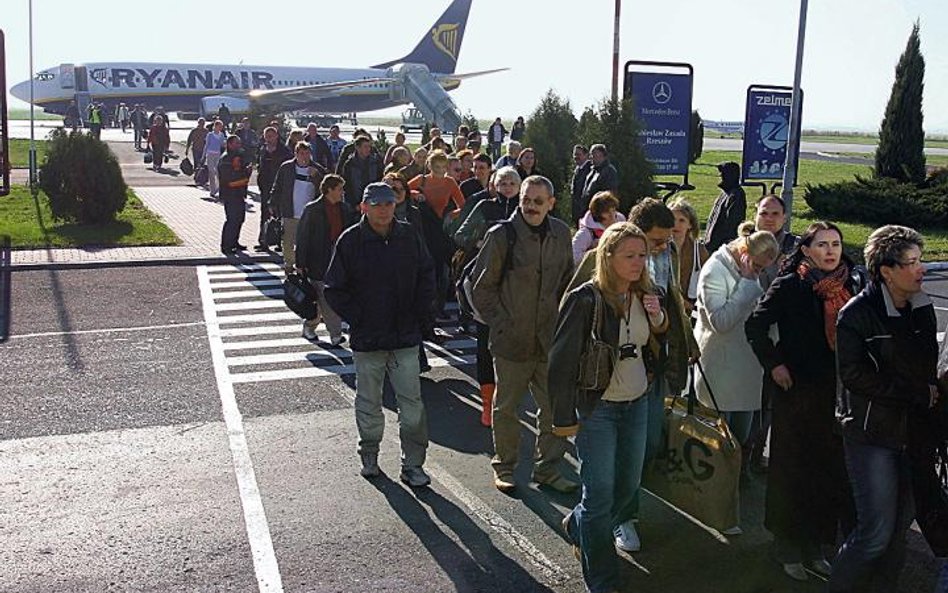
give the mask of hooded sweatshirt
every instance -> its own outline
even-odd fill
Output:
[[[595,220],[591,212],[587,211],[585,215],[581,220],[579,224],[579,228],[573,238],[572,247],[574,263],[578,265],[583,258],[586,252],[596,247],[601,236],[605,229],[603,225]],[[616,212],[616,222],[623,222],[627,219],[621,213]]]

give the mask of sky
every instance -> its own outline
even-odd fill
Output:
[[[407,55],[447,6],[450,0],[410,0],[397,6],[386,0],[358,0],[358,21],[342,10],[357,3],[310,2],[303,11],[296,1],[227,0],[225,9],[206,19],[194,16],[194,0],[166,0],[159,5],[123,0],[84,0],[79,11],[63,10],[66,0],[34,0],[34,70],[70,63],[122,61],[341,67],[363,67]],[[574,3],[533,0],[474,0],[457,66],[458,73],[506,67],[511,70],[466,81],[451,95],[463,114],[469,110],[479,118],[528,116],[549,88],[570,102],[576,114],[610,94],[614,0],[586,0]],[[896,65],[916,18],[921,21],[921,44],[926,63],[924,102],[926,132],[948,134],[948,0],[816,0],[809,3],[803,76],[805,128],[877,131],[888,99]],[[706,120],[743,120],[746,88],[751,84],[792,85],[800,0],[625,0],[621,8],[620,61],[635,59],[692,63],[695,72],[693,105]],[[6,35],[8,86],[28,78],[28,0],[1,0],[0,25]],[[266,6],[276,23],[270,44],[259,27],[261,6]],[[231,43],[224,15],[239,15]],[[209,43],[211,17],[218,23],[218,43]],[[345,40],[354,30],[360,32],[356,41]],[[10,107],[27,106],[10,97]]]

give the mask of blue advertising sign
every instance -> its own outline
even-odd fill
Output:
[[[675,74],[627,71],[626,89],[632,98],[636,118],[642,126],[639,138],[647,159],[653,163],[656,175],[683,175],[687,178],[689,162],[690,145],[689,141],[693,79],[691,74]]]
[[[789,134],[792,99],[792,89],[783,87],[750,86],[747,92],[743,145],[742,168],[742,180],[777,180],[783,178]],[[798,158],[799,144],[796,148]]]

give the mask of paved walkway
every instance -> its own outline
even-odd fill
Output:
[[[181,240],[181,245],[160,247],[93,247],[66,249],[13,250],[11,260],[13,268],[35,267],[53,265],[79,265],[175,261],[188,262],[214,260],[238,262],[264,259],[273,260],[274,254],[259,254],[249,251],[238,256],[225,257],[220,252],[220,233],[224,218],[223,205],[208,198],[207,191],[187,186],[170,187],[138,187],[133,189],[148,209],[160,216]],[[253,197],[247,200],[247,218],[242,228],[240,243],[253,247],[256,243],[259,220],[258,204]]]

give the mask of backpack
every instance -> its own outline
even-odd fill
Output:
[[[476,266],[480,252],[463,269],[456,283],[456,290],[458,305],[461,312],[469,316],[479,323],[486,324],[473,305],[473,271]],[[507,250],[505,254],[501,278],[502,283],[507,273],[513,266],[513,251],[516,241],[516,232],[511,221],[502,221],[497,224],[504,227],[507,241]]]

